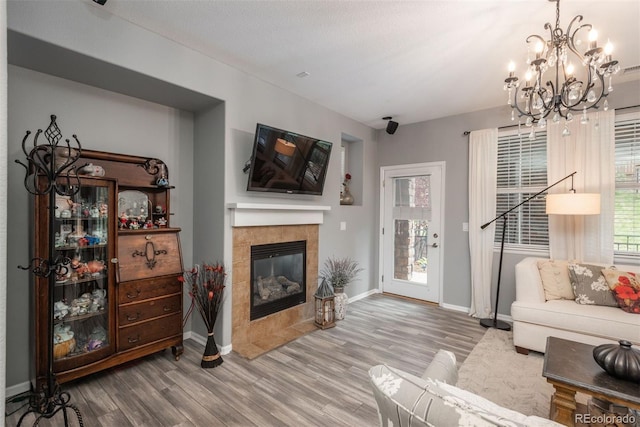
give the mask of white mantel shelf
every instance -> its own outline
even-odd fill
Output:
[[[244,203],[228,203],[227,208],[231,210],[231,225],[235,227],[285,225],[322,224],[324,212],[331,210],[330,206],[288,204],[276,204]]]

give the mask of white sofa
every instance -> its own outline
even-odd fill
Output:
[[[640,344],[640,314],[628,313],[617,307],[578,304],[573,300],[554,300],[546,301],[540,273],[537,262],[546,259],[530,257],[524,259],[516,265],[516,298],[511,307],[511,314],[513,321],[513,338],[516,349],[519,353],[527,354],[530,349],[539,352],[545,351],[547,337],[552,336],[593,345],[608,343],[615,343],[619,340],[627,340],[637,345]],[[640,273],[640,266],[616,265],[617,269],[621,271]],[[603,264],[589,263],[596,265]]]
[[[500,406],[479,396],[456,387],[458,375],[455,355],[448,351],[440,350],[420,378],[402,371],[383,365],[374,366],[369,371],[371,385],[378,408],[380,427],[394,426],[433,427],[467,426],[556,427],[561,425],[549,420],[534,416],[528,416]]]

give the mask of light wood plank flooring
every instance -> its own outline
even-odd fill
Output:
[[[374,365],[384,363],[417,375],[422,373],[436,352],[441,348],[453,351],[461,364],[486,330],[465,314],[390,296],[377,294],[349,305],[346,319],[338,322],[335,328],[315,331],[253,360],[245,359],[235,353],[223,356],[225,363],[214,369],[202,369],[199,364],[204,347],[190,340],[185,341],[185,353],[179,362],[174,361],[169,350],[62,386],[81,410],[86,427],[169,426],[374,426],[378,423],[376,405],[371,393],[367,371]],[[62,415],[58,414],[55,419],[41,421],[40,426],[63,426]],[[15,426],[22,410],[6,418],[6,426]],[[22,424],[29,427],[34,423],[31,418]],[[17,404],[8,404],[7,410],[15,409]]]

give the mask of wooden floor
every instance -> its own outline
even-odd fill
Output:
[[[215,369],[202,369],[199,364],[204,347],[190,340],[186,340],[184,356],[176,363],[169,350],[63,386],[81,411],[85,426],[123,427],[134,426],[375,426],[378,422],[375,402],[371,394],[367,371],[373,365],[384,363],[420,376],[437,350],[443,348],[453,351],[461,364],[486,330],[465,314],[403,299],[377,294],[349,305],[346,319],[338,322],[335,328],[313,332],[251,361],[233,353],[224,356],[224,363]],[[40,426],[64,426],[62,417],[59,413],[54,419],[40,421]],[[15,426],[24,409],[6,418],[6,426]],[[30,427],[34,423],[31,417],[22,424]],[[7,410],[17,409],[17,404],[7,404]]]

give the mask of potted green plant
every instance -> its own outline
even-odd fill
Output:
[[[348,257],[342,258],[330,257],[325,261],[319,277],[325,279],[333,288],[336,294],[335,301],[335,319],[340,320],[344,319],[346,312],[346,306],[348,297],[344,292],[344,288],[352,282],[363,269],[359,267],[358,262]]]

